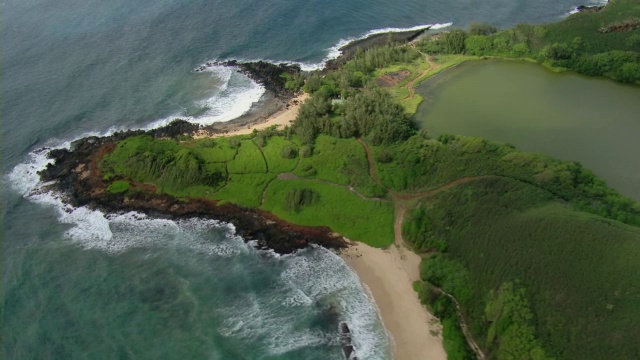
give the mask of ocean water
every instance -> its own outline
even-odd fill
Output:
[[[138,213],[107,215],[84,208],[72,208],[40,182],[35,172],[46,165],[46,152],[39,148],[68,146],[70,140],[89,134],[106,134],[121,129],[154,127],[179,115],[201,123],[230,120],[248,110],[265,92],[259,85],[231,70],[215,66],[202,73],[193,73],[193,68],[210,60],[267,60],[297,62],[307,69],[319,68],[326,59],[337,55],[336,46],[376,30],[448,23],[462,27],[474,21],[488,21],[503,27],[522,22],[538,23],[557,20],[585,1],[433,0],[391,2],[378,0],[328,1],[112,0],[6,0],[1,3],[1,102],[2,167],[3,353],[5,359],[147,358],[152,359],[342,359],[336,321],[347,321],[352,328],[354,342],[360,359],[388,359],[391,343],[372,303],[353,272],[333,253],[317,247],[286,256],[256,250],[235,235],[234,229],[226,224],[196,219],[177,221],[150,218]]]

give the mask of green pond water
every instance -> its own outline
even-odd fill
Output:
[[[640,200],[640,87],[619,84],[609,80],[588,78],[575,74],[550,72],[538,64],[510,61],[476,61],[463,64],[447,71],[421,84],[416,91],[426,99],[419,107],[415,117],[419,124],[433,136],[445,133],[483,137],[495,141],[510,143],[523,150],[543,153],[560,159],[578,161],[607,181],[609,185],[628,196]]]

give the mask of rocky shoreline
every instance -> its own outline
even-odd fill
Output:
[[[164,127],[148,131],[134,131],[120,132],[107,137],[88,137],[75,141],[69,149],[54,149],[49,152],[49,156],[55,162],[39,173],[43,181],[53,183],[49,186],[65,195],[66,201],[74,206],[85,206],[108,213],[123,213],[133,211],[141,212],[154,217],[178,219],[198,217],[217,220],[233,224],[237,234],[247,241],[255,240],[259,249],[271,249],[280,254],[286,254],[313,244],[332,249],[346,248],[349,244],[344,238],[327,227],[311,227],[294,225],[283,220],[266,211],[238,206],[230,203],[221,204],[217,201],[201,198],[180,199],[164,194],[156,194],[154,185],[134,183],[132,190],[124,194],[114,194],[107,191],[107,184],[103,180],[99,167],[102,157],[114,149],[117,142],[128,137],[144,134],[159,138],[171,138],[192,133],[200,127],[185,121],[175,121]]]
[[[355,54],[359,51],[365,50],[376,46],[380,46],[392,43],[404,43],[413,41],[422,35],[431,28],[431,26],[427,26],[421,29],[401,32],[394,32],[375,34],[362,39],[355,40],[347,44],[339,49],[341,54],[338,58],[327,61],[325,69],[330,70],[338,69],[355,56]]]

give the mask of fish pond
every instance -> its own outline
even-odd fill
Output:
[[[537,64],[518,61],[485,60],[468,62],[446,71],[420,84],[417,90],[425,99],[419,107],[415,117],[416,121],[433,136],[446,133],[481,137],[500,142],[509,143],[523,150],[542,153],[565,160],[578,161],[606,180],[609,185],[629,197],[640,200],[640,87],[620,84],[610,80],[589,78],[572,73],[554,73]]]

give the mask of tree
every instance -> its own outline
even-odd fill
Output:
[[[497,28],[493,25],[488,23],[474,23],[470,25],[469,32],[472,35],[482,35],[487,36],[493,34],[497,32]]]
[[[524,43],[518,43],[513,46],[512,51],[515,55],[520,56],[525,56],[528,52],[529,54],[529,47]]]
[[[443,34],[442,39],[447,53],[456,54],[460,54],[464,53],[465,49],[465,44],[466,34],[463,30],[459,29],[455,29]]]
[[[545,47],[543,50],[543,54],[545,58],[553,60],[563,60],[570,59],[572,55],[572,51],[569,48],[566,43],[554,43],[553,45]]]
[[[617,70],[615,75],[616,79],[622,82],[628,83],[632,83],[640,81],[640,63],[625,63]]]
[[[491,51],[493,43],[489,37],[482,35],[472,35],[465,40],[465,46],[467,54],[479,56],[485,55]]]

